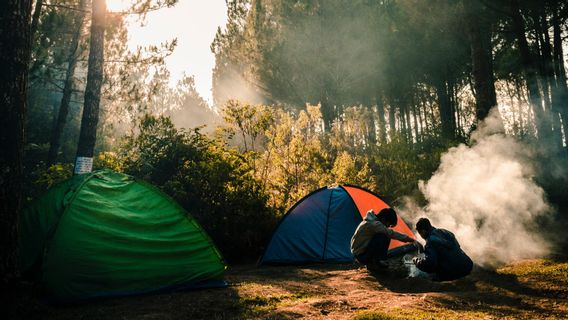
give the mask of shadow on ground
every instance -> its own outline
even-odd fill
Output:
[[[563,318],[568,312],[568,287],[564,273],[567,264],[553,260],[527,262],[532,271],[525,274],[521,272],[526,267],[511,267],[513,271],[504,270],[492,271],[476,267],[470,276],[459,280],[447,282],[433,282],[425,279],[407,278],[407,272],[401,260],[394,260],[389,270],[371,274],[363,267],[353,264],[259,267],[252,265],[232,266],[228,271],[226,277],[230,284],[229,288],[165,293],[103,300],[68,306],[56,306],[48,304],[42,300],[41,292],[29,284],[21,283],[2,293],[3,313],[10,319],[241,319],[351,319],[359,313],[377,311],[390,313],[419,311],[432,316],[436,319],[450,317],[461,319],[484,318]],[[532,272],[542,267],[555,271],[552,276],[544,272]]]

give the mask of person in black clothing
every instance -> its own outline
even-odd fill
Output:
[[[424,272],[432,274],[435,281],[446,281],[453,280],[467,276],[471,271],[473,266],[473,262],[461,248],[453,233],[447,230],[433,227],[427,218],[420,218],[416,225],[416,229],[422,238],[426,240],[424,255],[420,257],[414,257],[413,262],[417,268]]]

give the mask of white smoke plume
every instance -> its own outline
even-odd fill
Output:
[[[453,231],[464,250],[479,266],[493,267],[519,259],[540,257],[548,252],[549,246],[539,235],[535,219],[551,212],[544,190],[534,182],[534,168],[531,164],[532,153],[529,147],[518,141],[501,133],[502,129],[498,111],[495,107],[490,115],[472,135],[473,144],[469,146],[462,144],[449,150],[442,156],[440,166],[428,182],[421,181],[419,186],[429,205],[423,209],[410,202],[404,210],[408,217],[413,216],[415,222],[420,216],[428,217],[434,226]]]

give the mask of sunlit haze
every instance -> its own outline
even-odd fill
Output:
[[[214,65],[214,56],[210,50],[210,45],[219,26],[223,27],[226,23],[226,4],[224,0],[180,0],[173,8],[165,8],[149,13],[143,27],[136,22],[134,16],[128,19],[129,40],[128,44],[130,48],[134,49],[138,46],[154,45],[177,38],[178,44],[173,54],[166,59],[166,64],[171,74],[173,86],[185,74],[194,76],[197,92],[211,104],[212,100],[211,88],[212,80],[212,69]],[[106,0],[109,11],[122,11],[129,6],[130,0]]]

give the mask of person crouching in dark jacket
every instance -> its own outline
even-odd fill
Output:
[[[416,229],[422,238],[426,240],[424,255],[413,259],[414,264],[422,271],[433,274],[433,280],[438,281],[446,281],[453,280],[467,276],[471,271],[473,266],[473,262],[461,248],[453,233],[447,230],[433,227],[427,218],[420,218],[416,225]]]

